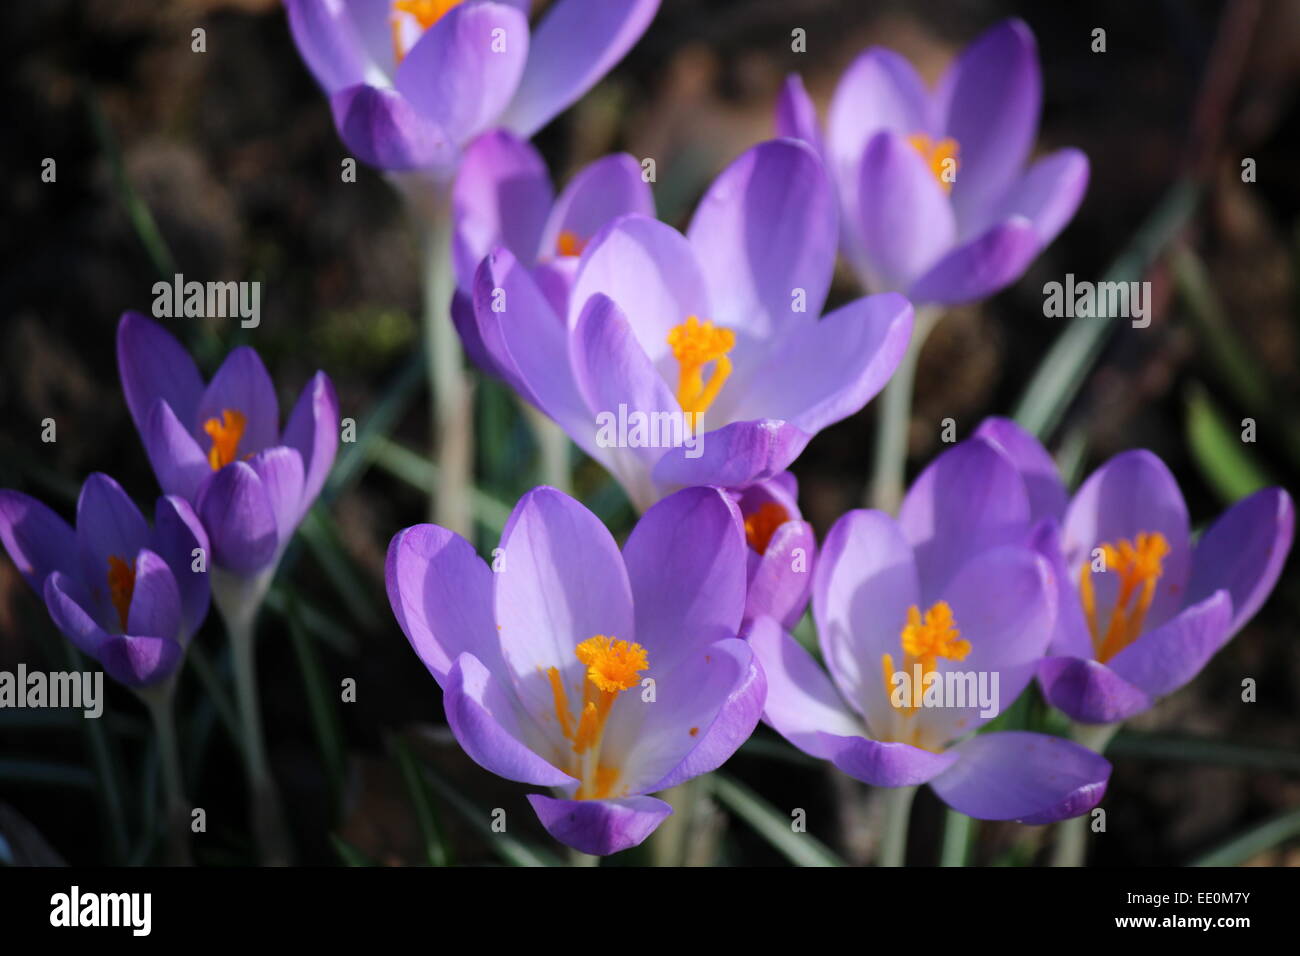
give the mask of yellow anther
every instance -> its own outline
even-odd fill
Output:
[[[900,634],[900,642],[903,652],[901,671],[911,680],[914,676],[914,667],[920,666],[920,685],[935,670],[938,658],[962,661],[972,651],[970,642],[961,638],[950,605],[944,601],[938,601],[923,615],[917,605],[908,608],[907,621]],[[886,697],[890,699],[893,706],[894,655],[886,653],[881,656]],[[909,717],[918,709],[914,705],[895,708],[903,717]]]
[[[569,230],[562,230],[557,237],[556,246],[556,254],[560,256],[576,257],[582,255],[587,243],[576,233]]]
[[[936,141],[926,134],[918,133],[909,137],[908,142],[926,161],[933,175],[945,192],[951,192],[960,163],[958,159],[959,145],[955,139],[948,137]]]
[[[755,512],[744,517],[744,529],[749,546],[760,555],[765,553],[776,530],[783,524],[790,520],[790,516],[784,507],[773,501],[764,502]]]
[[[206,420],[203,425],[204,431],[213,439],[208,455],[210,467],[215,471],[236,460],[239,443],[243,436],[247,422],[246,416],[236,410],[224,409],[221,419],[213,418]]]
[[[684,412],[692,416],[692,423],[711,406],[733,369],[728,354],[735,347],[735,335],[731,330],[714,325],[711,321],[700,322],[697,316],[692,315],[669,331],[667,341],[679,366],[678,400]],[[706,385],[704,379],[704,370],[711,362],[714,368]]]
[[[403,60],[408,48],[403,42],[402,29],[402,16],[406,15],[415,20],[421,32],[427,30],[452,9],[460,4],[464,0],[393,0],[390,20],[395,56],[398,63]]]
[[[1098,662],[1106,662],[1134,641],[1141,634],[1143,623],[1153,600],[1157,583],[1163,572],[1163,561],[1170,551],[1168,540],[1160,532],[1140,532],[1134,541],[1122,538],[1117,544],[1105,543],[1100,546],[1105,569],[1097,573],[1113,573],[1119,576],[1118,593],[1104,632],[1099,627],[1091,561],[1081,567],[1080,596]]]

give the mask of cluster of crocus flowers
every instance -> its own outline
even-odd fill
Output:
[[[1119,453],[1091,474],[1070,498],[1049,456],[1036,439],[1009,420],[990,419],[978,431],[997,446],[1033,489],[1034,545],[1057,567],[1059,618],[1047,656],[1039,666],[1038,679],[1049,702],[1081,724],[1114,724],[1133,716],[1189,682],[1261,607],[1277,581],[1293,541],[1295,507],[1282,488],[1265,488],[1232,505],[1193,544],[1187,509],[1175,478],[1160,459],[1144,449]]]
[[[96,472],[84,482],[77,504],[75,529],[42,503],[18,491],[0,490],[0,540],[27,583],[44,599],[53,621],[75,647],[100,663],[109,677],[133,689],[144,690],[171,681],[183,661],[186,646],[205,618],[209,604],[209,582],[206,570],[207,534],[189,504],[174,495],[158,498],[153,528],[114,479]]]
[[[1036,138],[1041,106],[1041,75],[1034,36],[1024,22],[1008,21],[992,27],[969,46],[930,91],[905,57],[884,48],[867,49],[844,73],[831,101],[824,136],[814,108],[797,74],[788,80],[777,108],[777,132],[815,144],[837,184],[842,214],[843,251],[867,290],[904,292],[914,303],[956,304],[984,298],[1014,281],[1072,218],[1088,185],[1088,159],[1076,149],[1061,149],[1025,166]]]
[[[527,138],[576,100],[608,72],[642,35],[657,11],[660,0],[558,0],[534,29],[529,29],[527,0],[287,0],[289,26],[300,54],[328,96],[339,135],[355,156],[375,167],[393,172],[422,171],[442,180],[450,177],[461,160],[463,147],[481,132],[498,125]]]
[[[578,260],[563,316],[529,269],[505,246],[497,246],[479,266],[473,285],[474,337],[494,371],[553,420],[618,479],[636,506],[642,510],[677,488],[698,485],[740,488],[783,472],[819,430],[858,411],[883,387],[906,350],[912,324],[912,307],[897,293],[858,299],[821,318],[836,255],[837,217],[832,188],[813,149],[792,139],[754,146],[725,169],[703,197],[686,234],[642,214],[620,216],[591,237]],[[609,440],[602,434],[608,422],[633,415],[657,427],[646,440]]]
[[[897,519],[878,511],[851,511],[829,531],[813,577],[813,610],[825,671],[774,619],[761,617],[750,628],[750,642],[769,680],[763,718],[796,747],[871,785],[886,787],[928,785],[949,806],[971,817],[1042,824],[1077,816],[1100,802],[1110,775],[1110,763],[1086,748],[1059,737],[1021,731],[977,732],[1015,700],[1034,677],[1052,635],[1057,613],[1057,588],[1050,561],[1028,545],[1031,532],[1029,494],[1019,473],[990,441],[978,437],[946,451],[919,476],[905,498]]]
[[[414,649],[442,689],[447,720],[459,743],[476,763],[506,779],[552,788],[554,795],[534,794],[528,798],[544,827],[558,840],[582,852],[605,855],[640,844],[673,809],[651,795],[720,766],[753,731],[762,709],[766,685],[748,644],[737,637],[746,605],[746,544],[741,514],[730,496],[715,488],[688,488],[662,500],[643,515],[621,551],[604,525],[582,505],[554,489],[540,486],[520,499],[506,526],[491,569],[462,537],[435,525],[419,525],[400,532],[389,546],[386,575],[392,610]]]

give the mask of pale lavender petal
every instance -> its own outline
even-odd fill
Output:
[[[79,650],[93,657],[97,657],[99,649],[108,638],[108,634],[80,602],[84,597],[78,584],[70,576],[59,570],[55,570],[46,577],[38,587],[43,594],[47,608],[56,626]]]
[[[209,384],[199,404],[193,428],[206,452],[212,441],[203,431],[205,423],[210,420],[222,421],[224,412],[230,409],[245,416],[245,426],[237,447],[237,454],[241,459],[277,444],[279,439],[279,422],[278,401],[272,380],[257,352],[250,347],[242,346],[231,351]]]
[[[147,545],[150,533],[146,519],[116,481],[101,473],[94,473],[84,481],[78,501],[76,530],[83,582],[87,587],[92,604],[91,610],[97,611],[102,623],[108,614],[116,617],[109,599],[108,583],[109,557],[115,557],[129,565],[135,561],[136,554]]]
[[[109,676],[120,683],[132,687],[146,687],[157,683],[172,675],[183,662],[184,648],[174,639],[162,637],[118,635],[106,638],[99,649],[98,658]]]
[[[807,92],[800,74],[792,73],[787,76],[779,94],[775,114],[775,127],[778,136],[800,139],[812,146],[819,155],[825,158],[822,136],[815,106]]]
[[[302,458],[295,449],[277,445],[259,452],[249,462],[259,477],[275,518],[277,534],[281,546],[291,538],[302,515],[304,472]]]
[[[916,304],[933,303],[953,306],[987,297],[1007,286],[1019,278],[1039,251],[1039,240],[1032,223],[1026,218],[1013,216],[949,252],[913,283],[907,291],[908,297]]]
[[[412,647],[440,686],[445,686],[447,673],[460,653],[470,652],[494,674],[506,674],[493,614],[493,577],[488,566],[465,539],[453,532],[429,523],[406,528],[391,539],[385,566],[386,587],[392,610]]]
[[[560,0],[552,5],[533,33],[528,61],[516,95],[500,122],[522,136],[529,137],[567,107],[576,101],[618,63],[646,30],[658,9],[660,0]]]
[[[1052,153],[1037,161],[1012,184],[990,218],[990,223],[1002,221],[1014,216],[1024,217],[1032,221],[1041,248],[1047,246],[1071,220],[1083,199],[1089,181],[1089,164],[1086,156],[1078,149],[1068,148]]]
[[[1220,588],[1227,589],[1232,598],[1232,620],[1228,631],[1235,633],[1251,619],[1273,590],[1290,551],[1294,530],[1294,508],[1290,495],[1282,488],[1266,488],[1238,502],[1216,520],[1198,541],[1193,554],[1191,577],[1187,592],[1188,603],[1198,602]]]
[[[240,461],[226,466],[214,473],[199,492],[196,510],[209,534],[213,552],[211,563],[240,575],[251,575],[267,567],[275,557],[279,541],[275,514],[266,490],[258,474],[248,463]]]
[[[76,534],[66,521],[42,503],[22,493],[0,488],[0,539],[19,572],[33,589],[41,593],[46,576],[57,570],[69,575],[79,575],[80,569]]]
[[[553,200],[550,176],[540,155],[531,144],[504,130],[492,130],[478,137],[466,149],[451,193],[454,224],[453,255],[460,289],[470,290],[478,264],[498,245],[506,246],[522,263],[531,265],[538,257],[542,232]]]
[[[458,156],[458,145],[434,118],[423,114],[396,90],[357,83],[331,94],[330,105],[337,130],[346,147],[358,158],[369,165],[387,171],[431,170],[447,173],[454,165]]]
[[[687,234],[698,261],[707,264],[704,275],[713,312],[706,317],[735,331],[738,340],[733,360],[738,366],[751,340],[762,343],[786,329],[806,323],[820,315],[828,291],[836,255],[838,219],[834,190],[813,147],[795,139],[764,141],[741,155],[717,177],[698,205]]]
[[[590,855],[604,856],[637,846],[642,843],[673,810],[670,804],[650,796],[639,796],[610,800],[572,800],[549,797],[541,794],[529,794],[528,799],[546,830],[559,842]]]
[[[151,548],[165,560],[173,572],[180,595],[184,628],[184,636],[186,640],[196,632],[206,616],[210,601],[210,585],[207,571],[209,546],[208,536],[198,517],[186,501],[176,496],[166,496],[158,499],[155,509],[155,519]],[[202,571],[195,571],[196,550],[201,551],[204,558]]]
[[[344,0],[284,0],[291,34],[298,51],[317,80],[327,93],[375,77],[376,66],[363,44]]]
[[[494,124],[515,93],[529,56],[529,35],[527,17],[516,8],[498,3],[458,4],[426,30],[402,60],[395,74],[395,88],[422,116],[430,118],[458,145]]]
[[[1011,419],[992,417],[984,420],[973,434],[989,440],[1005,453],[1020,473],[1025,483],[1029,499],[1031,522],[1047,517],[1061,521],[1066,509],[1068,495],[1055,462],[1039,440]]]
[[[827,139],[831,157],[842,185],[851,182],[868,141],[880,130],[889,129],[906,136],[914,134],[933,135],[936,131],[932,105],[923,81],[906,58],[891,50],[874,47],[862,53],[844,73],[831,101],[827,125]],[[856,208],[856,187],[852,196],[842,196],[845,208]]]
[[[904,135],[892,130],[881,130],[868,141],[858,171],[858,206],[853,210],[865,265],[869,271],[869,287],[875,291],[904,291],[950,250],[956,238],[956,223],[949,198],[924,157],[906,141]]]
[[[207,456],[188,426],[179,420],[171,406],[164,399],[157,399],[151,409],[142,432],[147,455],[153,470],[164,493],[175,494],[193,503],[202,484],[212,472]]]
[[[906,495],[900,509],[899,524],[915,550],[921,585],[921,596],[927,603],[941,599],[952,576],[972,557],[995,546],[1023,541],[1029,530],[1029,504],[1024,482],[1010,460],[993,444],[979,437],[967,440],[942,453],[919,475]]]
[[[322,489],[335,459],[339,442],[340,421],[338,400],[332,381],[324,372],[317,372],[303,389],[290,415],[283,433],[282,443],[298,452],[304,466],[304,479],[299,508],[299,518],[308,510]]]
[[[1060,656],[1044,658],[1039,665],[1037,677],[1044,696],[1050,704],[1075,721],[1090,724],[1108,724],[1121,722],[1151,707],[1154,701],[1147,693],[1122,678],[1106,665],[1090,659]]]
[[[951,198],[961,222],[977,220],[988,211],[1020,173],[1036,137],[1041,107],[1041,77],[1035,40],[1028,26],[1019,20],[1008,20],[994,26],[973,41],[943,77],[937,97],[944,115],[944,134],[958,140],[961,164]]]
[[[803,615],[811,595],[812,575],[816,553],[816,541],[812,526],[806,521],[792,520],[784,523],[774,532],[761,556],[751,550],[748,563],[749,571],[745,615],[746,622],[761,616],[771,616],[787,628],[793,628]]]
[[[1084,814],[1101,802],[1112,770],[1109,762],[1089,749],[1062,738],[1020,731],[976,735],[953,749],[961,758],[946,772],[930,782],[935,793],[952,808],[976,819],[1013,820],[1030,825],[1044,824]]]
[[[916,786],[930,781],[954,764],[958,756],[951,751],[937,753],[904,743],[879,741],[859,736],[837,737],[828,733],[821,733],[822,746],[836,767],[853,778],[873,786],[887,787]]]
[[[653,194],[636,159],[624,152],[603,157],[589,164],[566,185],[546,220],[540,243],[539,258],[548,259],[561,255],[560,236],[567,232],[579,245],[579,252],[601,229],[623,215],[636,214],[654,218],[655,212]]]
[[[141,437],[147,436],[149,417],[154,403],[160,399],[165,401],[188,428],[194,420],[204,387],[202,379],[192,358],[176,339],[159,325],[139,313],[129,311],[122,314],[117,331],[117,363],[126,403]]]
[[[1202,601],[1185,609],[1159,627],[1149,630],[1111,659],[1108,664],[1116,674],[1154,698],[1170,694],[1193,679],[1230,637],[1233,607],[1228,591],[1220,590]]]
[[[770,478],[789,467],[806,445],[811,436],[789,422],[773,419],[734,422],[700,436],[697,457],[687,448],[671,448],[654,467],[653,478],[663,489],[706,484],[739,489],[753,482]]]
[[[175,578],[164,558],[144,548],[134,559],[134,583],[125,632],[134,636],[164,638],[175,641],[182,631],[181,599]]]
[[[444,690],[444,707],[450,728],[458,741],[472,759],[484,769],[510,780],[542,786],[566,787],[576,784],[576,780],[553,765],[526,744],[513,702],[495,677],[472,653],[464,652],[456,659],[447,675]]]
[[[1048,649],[1050,653],[1068,657],[1091,658],[1095,653],[1093,640],[1083,609],[1078,589],[1079,575],[1070,573],[1061,543],[1060,528],[1055,518],[1043,518],[1030,531],[1028,545],[1048,561],[1056,584],[1057,600],[1057,620]]]

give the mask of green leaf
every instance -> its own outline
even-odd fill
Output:
[[[541,849],[532,847],[505,832],[494,832],[490,823],[481,811],[464,798],[432,768],[425,763],[422,768],[425,780],[436,794],[460,814],[470,825],[484,836],[492,850],[505,862],[514,866],[538,867],[563,865],[555,856]]]
[[[1202,387],[1194,387],[1188,390],[1185,400],[1187,440],[1193,457],[1206,480],[1225,503],[1231,504],[1262,488],[1274,483],[1253,456],[1241,439],[1241,434],[1229,424]]]
[[[811,834],[794,832],[791,828],[791,818],[783,814],[745,786],[722,774],[714,773],[709,778],[712,791],[721,802],[747,823],[794,865],[812,867],[833,867],[847,865]]]
[[[427,862],[433,866],[449,866],[453,861],[452,851],[443,834],[435,807],[430,799],[426,784],[420,772],[420,768],[405,741],[401,737],[395,736],[389,739],[389,748],[397,763],[416,813],[417,821],[426,850]]]
[[[337,834],[330,833],[330,840],[333,847],[343,862],[350,867],[372,867],[377,865],[371,858]]]
[[[289,631],[303,679],[314,731],[331,792],[333,806],[337,809],[341,804],[346,771],[346,745],[336,704],[337,692],[325,672],[319,656],[317,644],[309,639],[299,617],[291,603],[288,616]]]
[[[1291,839],[1300,837],[1300,808],[1283,814],[1247,831],[1194,861],[1191,865],[1198,867],[1217,867],[1238,865]]]

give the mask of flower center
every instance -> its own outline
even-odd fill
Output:
[[[407,37],[404,28],[413,20],[417,36],[432,26],[452,9],[460,4],[464,0],[393,0],[390,22],[395,55],[397,62],[401,62],[415,41]]]
[[[117,556],[109,556],[107,578],[110,600],[117,613],[122,631],[126,631],[128,625],[129,611],[133,595],[136,574],[131,564]]]
[[[731,330],[716,326],[710,321],[700,322],[696,316],[692,315],[669,331],[667,340],[679,365],[679,379],[677,397],[684,412],[690,415],[693,428],[697,420],[712,404],[733,369],[727,354],[735,345],[735,335]],[[712,362],[712,372],[707,383],[704,379],[704,369]]]
[[[758,509],[744,518],[744,529],[749,546],[760,555],[765,553],[776,530],[783,524],[790,520],[790,516],[784,507],[772,501],[766,501]]]
[[[913,605],[908,609],[907,621],[900,634],[900,642],[903,653],[900,670],[912,681],[915,676],[915,667],[920,666],[920,686],[924,685],[929,674],[935,671],[938,658],[961,661],[970,653],[971,643],[961,638],[950,605],[944,601],[937,601],[923,616],[918,606]],[[896,672],[892,653],[884,653],[882,657],[882,671],[886,696],[894,710],[894,714],[904,719],[912,717],[920,707],[913,704],[898,706],[894,700],[895,687],[893,679]],[[932,750],[923,740],[923,728],[918,724],[905,731],[895,723],[893,740]],[[913,688],[912,696],[919,694],[919,688]]]
[[[587,241],[582,239],[578,234],[570,230],[562,230],[559,234],[556,244],[556,255],[575,257],[581,255],[587,245]]]
[[[1157,583],[1163,572],[1163,560],[1169,553],[1170,547],[1166,538],[1160,532],[1140,532],[1134,541],[1122,538],[1117,544],[1105,543],[1101,545],[1104,567],[1099,573],[1113,573],[1119,576],[1118,594],[1104,631],[1099,626],[1092,576],[1094,572],[1090,561],[1082,564],[1080,580],[1080,596],[1098,662],[1104,663],[1133,642],[1141,633],[1143,622],[1153,600]]]
[[[211,418],[204,422],[203,429],[213,439],[208,454],[209,466],[215,471],[236,460],[238,445],[244,433],[247,421],[243,414],[235,410],[224,409],[221,419]]]
[[[960,149],[957,141],[949,136],[936,141],[926,134],[918,133],[908,137],[908,142],[926,161],[934,177],[947,194],[951,191],[960,164],[958,157]]]
[[[581,782],[574,799],[599,799],[609,796],[620,773],[619,768],[600,764],[599,757],[606,722],[615,700],[620,693],[640,683],[639,673],[649,667],[646,650],[639,644],[596,634],[575,648],[576,657],[587,667],[581,713],[575,723],[559,670],[553,666],[547,672],[553,695],[556,715],[565,738],[572,743],[573,753],[577,755],[577,775]]]

